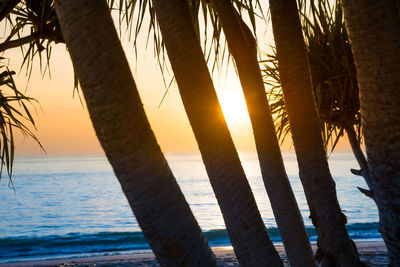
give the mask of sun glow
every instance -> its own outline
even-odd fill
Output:
[[[233,124],[242,123],[248,121],[248,114],[246,105],[245,100],[243,94],[241,90],[237,89],[238,90],[223,90],[218,94],[223,113],[225,118],[228,123]]]

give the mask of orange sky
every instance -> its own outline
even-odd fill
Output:
[[[64,154],[103,153],[96,138],[86,109],[81,104],[77,96],[73,97],[73,76],[71,63],[64,45],[56,45],[51,62],[51,79],[46,76],[42,78],[38,69],[35,69],[28,86],[27,94],[36,98],[40,103],[42,109],[37,105],[36,119],[37,123],[37,135],[45,148],[48,154]],[[128,48],[126,52],[129,58],[135,79],[150,122],[160,144],[165,152],[190,152],[197,151],[197,147],[182,105],[178,90],[175,85],[170,89],[160,107],[158,107],[166,89],[163,84],[162,77],[157,65],[152,56],[152,51],[146,54],[146,58],[140,59],[135,73],[135,58]],[[242,108],[238,120],[230,122],[232,133],[235,137],[238,148],[242,151],[254,151],[254,146],[249,122],[245,108],[244,99],[240,99],[242,95],[238,80],[233,76],[228,78],[231,88],[218,88],[217,93],[222,96],[227,95],[229,99],[240,103]],[[25,139],[20,136],[17,143],[17,154],[40,154],[39,146],[29,139]],[[17,79],[17,84],[21,89],[25,86],[26,80],[22,72]],[[18,50],[8,54],[18,57]],[[229,108],[229,102],[224,101],[224,106]]]
[[[37,110],[35,118],[37,123],[37,135],[48,154],[74,154],[103,153],[93,130],[86,108],[82,106],[77,96],[73,97],[73,77],[71,61],[63,43],[53,46],[51,62],[51,79],[46,75],[43,79],[40,73],[37,61],[28,88],[27,95],[35,98],[41,103],[41,108],[37,105]],[[158,106],[165,92],[161,74],[154,58],[152,47],[145,49],[144,40],[139,48],[139,55],[137,61],[134,55],[132,45],[124,41],[125,52],[130,63],[133,74],[135,80],[151,125],[164,152],[193,152],[198,151],[197,146],[181,102],[177,87],[173,84],[159,109]],[[231,65],[226,78],[225,74],[214,75],[214,83],[225,114],[228,114],[228,123],[238,151],[255,151],[254,143],[250,123],[245,108],[244,101],[239,82]],[[22,155],[41,154],[39,146],[31,140],[18,135],[16,143],[16,155]],[[18,70],[21,58],[19,49],[5,52],[4,56],[11,59],[10,69]],[[265,28],[258,30],[258,36],[263,43],[271,42]],[[26,86],[25,72],[23,70],[16,79],[17,84],[20,89]],[[338,149],[347,149],[347,144],[341,144]],[[290,148],[290,140],[284,147],[284,150]]]

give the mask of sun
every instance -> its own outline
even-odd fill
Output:
[[[243,94],[241,90],[233,90],[229,91],[224,89],[223,91],[219,92],[218,96],[222,109],[224,116],[226,120],[229,124],[235,124],[244,122],[248,120],[248,113],[245,101]]]

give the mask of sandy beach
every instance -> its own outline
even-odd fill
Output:
[[[152,253],[141,253],[143,254],[120,255],[83,258],[76,258],[56,260],[23,262],[0,264],[0,267],[17,267],[24,266],[28,267],[37,266],[97,266],[159,266]],[[388,264],[387,252],[384,243],[379,241],[359,241],[361,242],[356,242],[360,256],[362,261],[370,266],[387,266]],[[238,262],[231,247],[217,247],[213,249],[217,257],[219,266],[239,266]],[[285,252],[282,245],[277,244],[276,247],[285,263],[285,266],[290,266],[287,264]],[[313,249],[315,250],[315,244],[313,244]]]

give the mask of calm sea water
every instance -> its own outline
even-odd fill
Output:
[[[111,168],[104,155],[48,156],[17,156],[13,178],[15,189],[8,187],[8,178],[2,178],[0,184],[0,263],[25,260],[65,258],[79,256],[109,255],[144,251],[149,248],[131,211]],[[196,217],[212,246],[226,246],[230,245],[219,208],[213,193],[199,154],[167,154],[168,161]],[[331,170],[336,182],[339,201],[348,219],[348,228],[350,236],[354,239],[381,239],[377,230],[378,214],[373,201],[365,197],[357,190],[357,186],[366,187],[362,178],[350,174],[350,168],[358,168],[351,151],[338,151],[331,155],[329,161]],[[280,239],[261,177],[257,155],[253,153],[241,153],[240,156],[263,219],[274,242],[279,242]],[[308,218],[309,214],[304,194],[299,180],[296,160],[294,152],[284,152],[285,165],[311,240],[316,240],[315,232]]]

